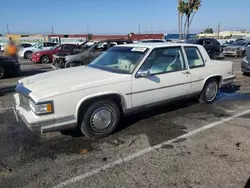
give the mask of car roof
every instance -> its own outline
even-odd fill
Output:
[[[161,43],[138,43],[128,44],[118,45],[118,47],[140,47],[153,49],[154,48],[169,47],[184,46],[201,46],[199,45],[192,44],[178,43],[163,43],[159,42]]]
[[[107,39],[105,40],[101,40],[98,42],[116,42],[119,41],[117,42],[122,41],[127,41],[131,42],[133,40],[125,39]]]

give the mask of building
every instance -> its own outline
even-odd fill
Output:
[[[219,36],[218,33],[214,32],[215,33],[202,33],[198,34],[199,38],[209,37],[214,38],[226,39],[229,38],[246,38],[250,37],[250,32],[248,31],[223,31],[219,32]]]

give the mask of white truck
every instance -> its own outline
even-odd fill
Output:
[[[201,103],[210,103],[214,101],[221,86],[232,83],[236,77],[233,74],[233,63],[229,61],[223,61],[211,60],[203,46],[190,44],[148,43],[138,43],[115,46],[101,55],[87,66],[76,67],[44,73],[21,79],[16,88],[15,100],[16,104],[16,111],[30,130],[44,133],[54,131],[63,131],[76,128],[90,138],[97,138],[106,136],[112,133],[119,126],[120,116],[137,112],[156,105],[176,100],[189,98],[196,95]]]

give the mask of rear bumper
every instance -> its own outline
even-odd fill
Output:
[[[243,61],[241,63],[241,71],[244,73],[250,73],[250,64]]]
[[[21,119],[26,126],[33,132],[47,133],[48,132],[54,132],[72,129],[77,127],[77,123],[76,119],[73,115],[69,116],[66,116],[58,118],[54,118],[48,117],[50,118],[45,118],[45,116],[38,116],[34,115],[32,111],[28,111],[21,107],[19,102],[19,98],[18,94],[16,94],[14,95],[15,101],[15,109],[16,113]]]
[[[235,75],[231,75],[231,76],[224,78],[223,81],[222,86],[225,85],[233,83],[236,77]]]

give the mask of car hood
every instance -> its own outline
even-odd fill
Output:
[[[225,48],[228,48],[232,49],[241,48],[245,46],[230,46],[230,45]]]
[[[58,95],[71,92],[78,90],[91,88],[119,82],[125,82],[131,80],[132,76],[128,74],[122,74],[114,73],[93,68],[84,66],[80,66],[82,67],[77,67],[48,72],[39,74],[32,76],[19,80],[19,83],[22,83],[24,87],[25,87],[31,91],[31,97],[38,101],[44,99]]]

